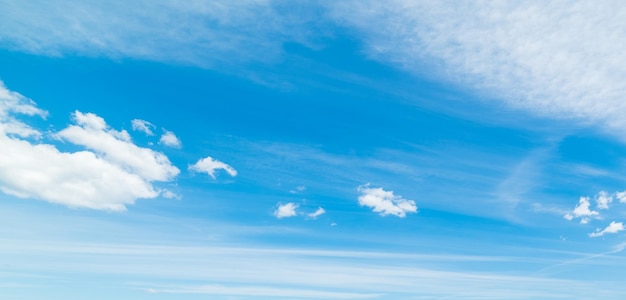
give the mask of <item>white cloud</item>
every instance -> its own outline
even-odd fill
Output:
[[[20,137],[40,137],[41,133],[22,122],[14,118],[13,114],[32,116],[38,116],[44,118],[47,116],[47,112],[36,107],[34,102],[18,93],[8,90],[0,80],[0,130],[3,134],[16,135]]]
[[[597,208],[600,209],[607,209],[609,208],[609,204],[613,201],[613,197],[606,192],[604,191],[600,191],[596,197]]]
[[[615,193],[615,197],[619,200],[620,203],[626,203],[626,191],[621,191],[623,192],[619,192]]]
[[[209,156],[206,157],[199,160],[194,164],[189,166],[189,170],[196,172],[202,172],[206,173],[214,179],[216,178],[215,171],[220,169],[226,171],[231,177],[235,177],[237,175],[237,171],[229,165],[213,158]]]
[[[73,114],[75,125],[71,125],[54,136],[90,150],[73,152],[61,152],[52,144],[36,144],[19,138],[42,134],[15,119],[16,115],[34,115],[45,116],[45,112],[37,108],[32,101],[0,85],[0,162],[0,190],[5,193],[23,198],[33,198],[69,206],[120,211],[126,209],[126,205],[134,203],[137,199],[158,197],[160,191],[151,185],[153,181],[170,181],[178,174],[178,169],[170,164],[166,156],[148,149],[138,147],[131,142],[127,132],[110,129],[102,118],[90,113],[84,114],[78,111]],[[13,131],[17,127],[22,128],[20,132]]]
[[[153,124],[147,121],[139,119],[134,119],[130,122],[132,123],[132,128],[133,130],[142,132],[146,134],[147,135],[152,136],[155,134],[151,131],[156,127]]]
[[[383,1],[335,1],[330,7],[335,20],[354,29],[364,40],[372,57],[391,63],[419,74],[438,73],[441,78],[487,94],[514,107],[522,108],[537,114],[560,118],[573,118],[602,125],[609,129],[618,129],[621,137],[626,130],[626,121],[623,117],[626,113],[626,90],[622,82],[626,75],[626,57],[622,54],[626,40],[626,22],[626,7],[619,2],[553,1],[549,3],[522,1],[473,1],[457,2],[393,0]]]
[[[163,154],[150,149],[137,146],[130,141],[130,137],[126,131],[117,131],[109,128],[104,119],[92,113],[82,113],[77,111],[72,115],[76,125],[71,125],[56,134],[57,137],[63,140],[68,141],[74,144],[84,146],[100,155],[105,159],[122,167],[136,173],[144,178],[149,180],[168,181],[173,179],[180,171],[171,164],[168,158]]]
[[[568,220],[572,220],[575,218],[581,218],[580,224],[586,224],[590,221],[589,217],[599,215],[599,212],[590,210],[590,201],[589,197],[580,197],[579,204],[575,207],[573,211],[564,215],[564,218]]]
[[[616,233],[624,230],[624,227],[622,222],[618,222],[612,221],[607,227],[602,230],[598,229],[594,232],[589,234],[589,237],[597,237],[602,236],[609,233]]]
[[[178,148],[180,148],[182,144],[181,143],[181,142],[175,134],[171,131],[169,131],[165,130],[159,141],[159,143],[169,147]]]
[[[326,213],[325,209],[321,207],[319,207],[315,212],[307,214],[307,216],[308,218],[315,219],[320,216]]]
[[[298,205],[294,203],[290,202],[291,203],[283,204],[285,205],[278,204],[277,208],[274,213],[274,217],[275,216],[280,219],[282,218],[293,217],[297,215],[296,209],[298,208]]]
[[[394,195],[393,191],[386,191],[381,188],[370,188],[368,183],[357,188],[357,189],[361,194],[358,199],[360,205],[372,208],[374,212],[378,212],[381,216],[394,215],[401,218],[405,217],[407,213],[413,213],[417,212],[417,207],[414,201],[405,199],[400,196]]]

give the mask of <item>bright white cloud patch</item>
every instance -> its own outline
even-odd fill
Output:
[[[133,119],[131,122],[133,130],[142,132],[146,134],[147,135],[152,136],[155,134],[151,131],[156,127],[153,124],[147,121],[139,119]]]
[[[613,197],[606,192],[604,191],[600,191],[596,197],[597,208],[600,209],[607,209],[609,208],[609,204],[613,201]]]
[[[14,118],[20,115],[34,115],[45,116],[45,112],[35,107],[34,102],[14,92],[8,90],[0,83],[0,154],[0,190],[5,193],[24,198],[34,198],[73,207],[112,210],[123,210],[137,199],[158,197],[160,191],[152,185],[152,181],[168,181],[173,179],[179,172],[163,154],[133,145],[127,132],[110,129],[101,117],[89,113],[85,114],[77,111],[73,114],[74,123],[54,136],[60,139],[89,149],[75,152],[61,152],[52,144],[36,144],[20,138],[42,134]]]
[[[56,134],[59,139],[70,142],[74,144],[84,146],[98,154],[105,159],[141,176],[147,180],[168,181],[173,179],[180,171],[171,164],[168,158],[163,154],[150,149],[137,146],[131,142],[130,137],[126,131],[117,131],[108,127],[103,118],[91,113],[82,113],[77,111],[73,114],[73,118],[76,124],[69,126]]]
[[[590,221],[589,217],[600,215],[598,211],[590,210],[590,201],[589,197],[581,197],[578,204],[571,213],[564,214],[564,218],[568,220],[572,220],[575,218],[581,218],[580,223],[582,224],[586,224]]]
[[[418,73],[437,72],[443,79],[485,92],[514,106],[526,109],[535,113],[560,118],[574,118],[603,125],[611,129],[618,129],[621,137],[626,130],[626,101],[626,90],[622,81],[626,76],[626,57],[622,54],[626,41],[626,6],[614,1],[552,1],[548,3],[527,1],[412,1],[407,0],[375,1],[338,1],[329,6],[336,20],[357,30],[365,41],[372,56]]]
[[[401,218],[405,217],[407,213],[413,213],[417,212],[417,207],[414,201],[405,199],[400,196],[394,195],[393,191],[386,191],[381,188],[371,188],[368,184],[357,187],[357,189],[361,194],[358,199],[360,205],[372,208],[374,212],[376,212],[383,216],[390,215],[394,215]]]
[[[298,208],[298,205],[292,202],[282,205],[280,203],[274,213],[275,217],[280,219],[282,218],[293,217],[297,215],[296,209]]]
[[[320,216],[326,213],[325,209],[321,207],[319,207],[315,212],[307,214],[307,216],[308,218],[315,219]]]
[[[597,237],[602,236],[606,234],[612,233],[616,233],[624,230],[624,227],[622,222],[618,222],[612,221],[607,227],[602,230],[596,230],[596,232],[591,233],[590,232],[589,237]]]
[[[216,170],[223,170],[227,172],[231,177],[235,177],[237,175],[237,171],[229,165],[213,158],[209,156],[205,158],[201,159],[194,164],[189,166],[189,170],[196,172],[206,173],[214,179],[216,178],[215,174]]]
[[[182,144],[180,140],[178,138],[173,132],[169,131],[166,130],[159,140],[159,143],[169,147],[178,148],[180,148]]]

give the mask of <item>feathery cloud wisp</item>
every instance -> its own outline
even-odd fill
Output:
[[[308,218],[315,219],[320,216],[326,213],[326,210],[324,208],[320,207],[316,210],[317,211],[307,214],[307,216]]]
[[[147,121],[139,119],[133,119],[131,122],[133,130],[142,132],[146,134],[147,135],[152,136],[155,134],[151,131],[156,127],[153,124]]]

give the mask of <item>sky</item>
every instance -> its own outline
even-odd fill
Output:
[[[351,1],[191,1],[0,0],[0,298],[10,300],[53,299],[552,299],[625,299],[626,199],[626,101],[626,22],[626,7],[618,1]]]

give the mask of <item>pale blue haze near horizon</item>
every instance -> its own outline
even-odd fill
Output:
[[[626,199],[626,84],[626,6],[617,1],[494,1],[166,1],[22,1],[0,0],[0,299],[474,299],[625,299]]]

